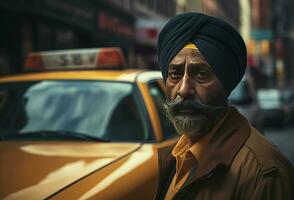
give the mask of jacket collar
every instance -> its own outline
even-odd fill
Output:
[[[229,168],[234,158],[249,136],[250,132],[250,126],[246,118],[244,118],[234,107],[230,107],[230,113],[215,133],[210,139],[206,148],[204,154],[199,161],[196,172],[191,174],[183,186],[182,189],[195,182],[205,177],[218,168]],[[175,168],[175,159],[171,155],[172,147],[163,149],[157,153],[159,153],[159,162],[163,164],[159,164],[160,173],[160,177],[163,181],[159,181],[159,190],[162,185],[168,184],[167,189],[172,179],[171,177],[170,182],[166,182],[167,178],[163,176],[173,177],[174,174],[171,174],[171,171],[160,171],[163,170],[169,170]]]
[[[231,164],[235,156],[243,145],[249,136],[250,130],[250,126],[246,118],[245,118],[232,106],[229,112],[230,112],[228,116],[213,136],[208,142],[207,148],[205,150],[205,155],[200,158],[198,167],[195,176],[193,180],[200,178],[207,174],[219,166],[230,167]]]

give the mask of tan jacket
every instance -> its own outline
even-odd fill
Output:
[[[294,200],[294,171],[293,167],[276,148],[275,146],[250,125],[246,119],[234,108],[232,108],[230,114],[218,130],[217,134],[209,141],[208,147],[204,152],[205,156],[200,160],[198,166],[190,175],[183,186],[175,196],[174,199],[179,199],[220,200],[253,200],[258,199],[271,200]],[[175,160],[170,154],[172,148],[159,150],[159,161],[160,175],[158,193],[155,199],[163,199],[175,172]]]

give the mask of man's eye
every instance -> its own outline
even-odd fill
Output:
[[[209,78],[209,73],[205,71],[199,71],[197,74],[197,78],[201,79],[205,79]]]
[[[170,73],[169,71],[169,76],[174,79],[176,79],[181,78],[182,74],[179,72],[175,71],[171,71]]]

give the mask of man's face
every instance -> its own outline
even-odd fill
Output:
[[[168,117],[174,124],[180,135],[181,134],[188,134],[191,136],[200,136],[209,132],[215,123],[223,114],[227,107],[227,95],[220,82],[211,68],[201,53],[196,49],[184,48],[174,58],[169,65],[168,70],[168,76],[166,81],[166,85],[168,97],[165,107]]]

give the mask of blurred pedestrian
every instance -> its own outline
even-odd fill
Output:
[[[294,193],[293,167],[275,147],[255,129],[249,123],[234,107],[228,105],[227,99],[231,92],[241,80],[245,72],[247,59],[246,47],[242,38],[232,26],[217,18],[198,13],[184,13],[176,16],[167,23],[160,33],[157,44],[158,52],[158,60],[166,86],[168,96],[165,105],[167,115],[174,125],[181,137],[172,149],[160,149],[159,154],[160,180],[156,199],[199,199],[203,200],[210,199],[223,200],[230,199],[294,199]]]

